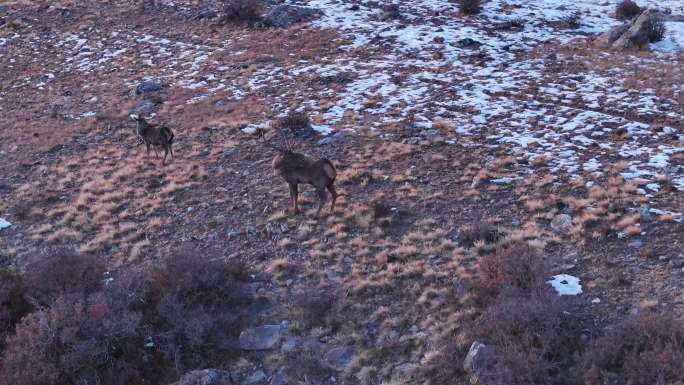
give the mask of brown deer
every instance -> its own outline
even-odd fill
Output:
[[[158,125],[152,124],[138,114],[131,114],[130,118],[137,122],[137,134],[141,140],[141,142],[146,144],[148,159],[151,145],[154,147],[155,156],[158,160],[158,154],[157,147],[162,148],[165,152],[162,162],[163,166],[169,153],[170,153],[173,161],[174,157],[172,146],[174,135],[170,129],[164,125]]]
[[[287,142],[283,147],[278,147],[265,141],[263,142],[266,146],[279,152],[274,158],[272,162],[272,166],[275,174],[281,176],[288,184],[292,201],[294,215],[299,214],[298,203],[298,184],[310,184],[314,186],[319,199],[319,205],[316,214],[317,218],[327,199],[327,195],[326,188],[332,194],[331,213],[334,211],[335,204],[338,194],[335,189],[334,184],[337,173],[334,166],[330,160],[323,158],[315,161],[302,154],[294,152],[292,144]]]

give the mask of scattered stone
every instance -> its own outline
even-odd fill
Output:
[[[325,363],[331,368],[337,370],[343,370],[351,364],[354,358],[355,354],[353,348],[349,347],[338,347],[330,350],[325,354],[324,359]]]
[[[570,215],[566,214],[557,214],[553,219],[550,225],[553,230],[561,234],[569,234],[572,230],[573,227],[572,223],[572,219]]]
[[[218,16],[215,10],[214,10],[210,8],[205,8],[201,10],[200,10],[197,15],[197,19],[206,19],[208,20],[216,18]]]
[[[414,365],[408,362],[396,366],[392,369],[392,373],[393,375],[402,374],[410,370],[413,366]]]
[[[340,142],[344,139],[345,135],[341,133],[336,133],[334,134],[329,136],[318,141],[318,145],[331,145],[336,144]]]
[[[264,382],[267,378],[266,374],[261,370],[258,370],[246,378],[242,383],[242,385],[252,385]]]
[[[3,218],[0,218],[0,230],[11,227],[12,225],[12,224]]]
[[[223,192],[221,193],[229,192],[227,191],[229,190],[224,187],[222,187],[220,186],[216,188],[217,193],[218,192]]]
[[[147,80],[142,82],[137,86],[135,91],[136,95],[140,95],[148,93],[156,92],[161,91],[162,87],[160,83],[153,81]]]
[[[272,348],[280,340],[281,334],[281,329],[279,325],[265,325],[245,330],[240,334],[239,339],[240,347],[244,350],[267,350]]]
[[[643,245],[643,241],[636,239],[637,240],[630,241],[628,244],[629,247],[634,248],[641,248]]]
[[[285,383],[285,378],[284,369],[280,368],[273,376],[270,381],[269,385],[284,385]]]
[[[323,13],[320,9],[288,5],[279,5],[272,8],[272,9],[265,18],[265,23],[268,25],[281,28],[286,28],[300,22],[309,21],[321,16]]]
[[[481,46],[482,44],[480,42],[470,38],[466,38],[459,40],[456,44],[458,47],[463,48],[477,48]]]
[[[470,374],[470,382],[474,384],[478,383],[480,377],[487,368],[492,364],[493,358],[493,352],[491,348],[477,341],[474,341],[469,350],[463,363],[463,368],[466,373]]]
[[[205,369],[203,370],[197,370],[189,372],[182,376],[178,382],[171,384],[172,385],[232,385],[234,382],[230,372],[213,369]]]

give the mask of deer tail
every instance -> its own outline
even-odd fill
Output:
[[[322,161],[323,165],[322,166],[325,173],[331,181],[334,181],[337,175],[336,171],[334,167],[334,166],[330,160],[324,158]]]
[[[172,143],[174,138],[174,135],[172,131],[167,127],[166,126],[162,126],[161,131],[162,133],[166,138],[169,145],[169,147]]]

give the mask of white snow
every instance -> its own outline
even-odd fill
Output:
[[[568,295],[572,296],[582,294],[582,287],[580,283],[580,279],[571,275],[563,274],[552,276],[552,280],[548,281],[553,287],[556,291],[559,296]]]
[[[0,230],[11,227],[12,225],[12,224],[3,218],[0,218]]]

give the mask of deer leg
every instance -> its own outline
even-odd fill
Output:
[[[147,158],[149,158],[150,152],[150,143],[145,142],[146,146]]]
[[[168,149],[171,155],[172,160],[174,160],[174,156],[172,148],[171,144],[170,146],[169,144]]]
[[[296,215],[299,213],[298,206],[298,185],[295,183],[289,183],[290,193],[291,196],[294,215]]]
[[[327,199],[327,194],[324,187],[318,188],[320,187],[316,187],[316,191],[319,197],[319,205],[316,213],[316,217],[318,217],[323,206],[324,206]]]
[[[338,195],[334,187],[333,182],[332,182],[327,185],[327,188],[330,192],[332,196],[331,209],[330,208],[331,213],[334,212],[335,203],[338,196]]]
[[[158,151],[156,146],[153,146],[153,149],[155,153],[155,159],[159,159],[159,156]]]
[[[167,158],[167,156],[169,152],[167,148],[165,148],[165,151],[164,156],[162,161],[162,165],[165,165],[165,162]]]

